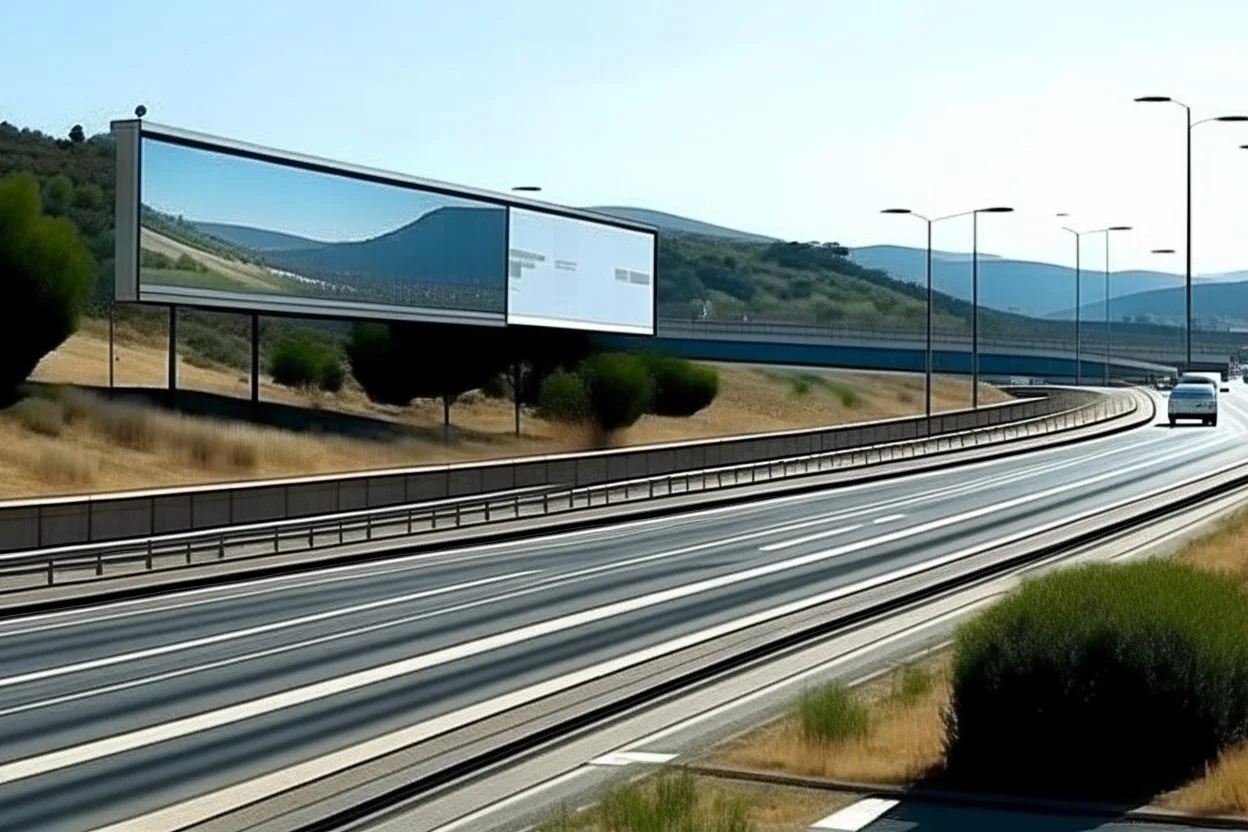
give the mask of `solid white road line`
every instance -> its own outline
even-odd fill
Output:
[[[225,602],[280,591],[346,580],[365,580],[371,577],[435,565],[476,560],[524,546],[550,548],[574,545],[586,535],[616,536],[633,534],[636,529],[654,526],[678,526],[699,523],[705,518],[726,513],[741,515],[765,512],[778,505],[825,500],[834,494],[840,496],[896,486],[898,479],[835,486],[821,492],[785,495],[765,499],[746,505],[724,506],[698,510],[674,517],[627,521],[609,526],[556,533],[535,538],[474,545],[391,558],[385,568],[373,563],[330,565],[310,573],[253,579],[246,590],[225,586],[182,590],[173,595],[179,601],[154,605],[152,599],[134,599],[110,602],[100,608],[125,611],[102,614],[92,613],[86,619],[82,610],[57,611],[24,617],[23,621],[50,622],[41,626],[14,631],[0,630],[0,638],[48,629],[182,609],[186,607]],[[1018,456],[968,463],[957,467],[919,472],[905,476],[907,483],[960,473],[1017,465]],[[1099,453],[1030,466],[1033,473],[1043,467],[1065,467],[1108,455],[1123,453],[1164,440],[1157,436],[1145,440],[1119,445]],[[1042,458],[1070,451],[1069,445],[1038,449],[1025,455],[1029,459]],[[1088,439],[1083,448],[1122,441],[1120,434]]]
[[[646,752],[639,751],[635,752],[621,752],[605,755],[589,761],[588,765],[601,766],[622,767],[636,764],[655,765],[667,763],[676,758],[678,754],[670,753]]]
[[[886,798],[868,797],[841,810],[828,817],[821,820],[810,826],[809,830],[820,830],[826,832],[858,832],[881,817],[899,804],[899,800]]]
[[[760,546],[759,550],[765,552],[777,551],[830,537],[849,533],[864,528],[863,524],[854,525],[837,528],[792,539],[777,542]]]
[[[898,521],[905,518],[908,515],[902,514],[895,514],[874,519],[872,522],[875,525],[880,525]]]
[[[1120,475],[1126,468],[1027,496],[851,544],[584,610],[405,659],[191,716],[0,765],[0,785],[246,720],[573,628],[715,589],[773,574],[952,525]],[[669,652],[908,576],[1114,508],[1101,506],[1070,517],[808,597],[690,634],[471,706],[455,713],[478,719],[502,702],[511,707],[529,699],[516,700],[514,696],[541,691],[546,695]],[[381,738],[393,743],[395,736],[415,736],[407,744],[429,737],[432,725],[440,732],[459,725],[444,715],[398,732]],[[1134,466],[1141,468],[1170,461],[1164,456]],[[1136,495],[1115,505],[1122,505],[1142,499],[1145,495]],[[336,758],[332,755],[308,762],[307,766]],[[342,752],[375,746],[365,743]]]
[[[405,603],[421,599],[439,596],[536,574],[534,569],[410,593],[403,595],[340,608],[165,645],[0,678],[0,688],[91,670],[245,638]]]

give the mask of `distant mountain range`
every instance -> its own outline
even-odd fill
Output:
[[[737,230],[700,221],[664,212],[641,208],[618,206],[592,206],[585,210],[653,226],[663,231],[674,232],[727,240],[734,242],[768,244],[781,241],[779,239]]]
[[[1203,278],[1193,282],[1192,301],[1193,316],[1198,319],[1236,327],[1248,327],[1248,280],[1225,281],[1214,278]],[[1186,313],[1185,288],[1180,285],[1168,288],[1142,292],[1122,297],[1113,297],[1110,308],[1112,319],[1116,321],[1127,319],[1143,322],[1178,324],[1183,321]],[[1103,302],[1083,305],[1081,314],[1089,319],[1101,319],[1105,313]],[[1074,312],[1072,307],[1052,317],[1072,318]]]
[[[1075,269],[1055,264],[1016,260],[980,252],[980,300],[984,306],[1036,317],[1073,318]],[[1111,310],[1117,319],[1119,315],[1167,318],[1182,309],[1182,275],[1157,271],[1135,270],[1111,273]],[[662,212],[633,207],[604,206],[588,209],[653,225],[664,231],[735,242],[769,244],[779,241],[775,238],[749,233]],[[1194,289],[1194,310],[1212,315],[1215,309],[1224,319],[1248,319],[1248,270],[1198,276]],[[885,244],[852,249],[848,258],[861,266],[881,270],[902,281],[916,285],[926,285],[926,250]],[[971,300],[971,252],[933,251],[933,283],[938,291],[963,300]],[[1102,302],[1084,303],[1086,314],[1103,314],[1103,283],[1098,283],[1096,268],[1084,269],[1083,295],[1102,298]]]
[[[499,288],[500,269],[505,257],[506,215],[502,208],[444,207],[430,211],[409,224],[367,240],[326,243],[280,232],[246,226],[196,221],[196,229],[259,254],[269,265],[308,277],[337,282],[349,277],[400,282],[430,281],[445,284]]]

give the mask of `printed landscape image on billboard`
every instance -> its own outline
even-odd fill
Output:
[[[144,134],[141,145],[139,299],[213,303],[319,314],[386,318],[477,317],[501,321],[504,314],[507,216],[504,206],[407,187],[381,183],[175,143]]]
[[[656,238],[654,233],[514,207],[509,216],[509,288],[508,323],[648,335],[655,333],[655,256]]]

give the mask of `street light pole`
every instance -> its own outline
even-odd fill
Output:
[[[979,213],[1010,213],[1014,209],[1009,207],[991,207],[931,218],[904,208],[884,209],[881,213],[913,216],[925,222],[927,226],[926,272],[927,292],[926,353],[925,367],[926,416],[930,421],[932,402],[933,350],[932,345],[932,314],[934,297],[932,275],[932,226],[937,222],[971,215],[973,220],[973,293],[972,332],[972,408],[978,408],[978,274],[977,251],[977,218]]]
[[[972,320],[972,409],[978,409],[979,350],[978,343],[979,304],[978,247],[977,243],[978,235],[978,211],[973,211],[972,216],[972,269],[973,297]]]
[[[1185,221],[1186,227],[1185,278],[1186,326],[1186,362],[1189,367],[1192,363],[1192,228],[1192,129],[1202,124],[1212,122],[1248,122],[1248,115],[1229,115],[1207,118],[1193,122],[1191,108],[1184,103],[1168,96],[1145,96],[1134,99],[1138,103],[1171,103],[1180,106],[1185,110],[1187,127],[1186,140],[1186,200]]]
[[[1062,229],[1073,235],[1075,242],[1075,264],[1076,268],[1075,281],[1075,386],[1081,386],[1081,237],[1082,233],[1063,225]],[[1070,215],[1065,213],[1059,213],[1058,217],[1065,217]]]

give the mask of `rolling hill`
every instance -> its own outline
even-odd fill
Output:
[[[654,226],[661,231],[665,231],[744,243],[768,244],[778,242],[777,238],[736,230],[664,212],[641,208],[617,206],[595,206],[584,209],[610,216]]]
[[[192,224],[202,232],[250,250],[263,253],[267,252],[322,248],[326,243],[290,234],[234,224],[203,222],[196,222]]]
[[[1205,278],[1193,280],[1192,308],[1194,317],[1199,325],[1211,328],[1248,328],[1248,281],[1231,282]],[[1185,288],[1181,285],[1113,298],[1110,311],[1114,321],[1131,320],[1177,325],[1182,325],[1186,312]],[[1092,319],[1104,316],[1104,306],[1100,304],[1083,304],[1082,314]],[[1073,317],[1073,307],[1061,314],[1065,317]]]

